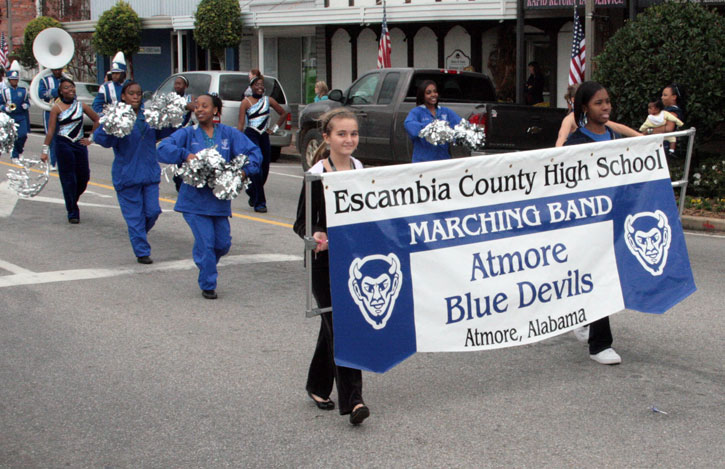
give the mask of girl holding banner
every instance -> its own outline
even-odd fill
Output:
[[[579,86],[574,99],[574,118],[578,128],[567,139],[564,145],[572,145],[613,140],[620,136],[606,126],[611,110],[611,103],[606,89],[599,83],[588,81]],[[621,363],[621,358],[611,346],[613,341],[608,316],[590,323],[588,341],[590,358],[600,364],[613,365]]]
[[[462,119],[453,110],[438,105],[438,94],[436,82],[426,79],[418,88],[416,98],[417,106],[410,111],[404,123],[406,129],[413,143],[413,149],[412,162],[417,162],[450,159],[449,144],[445,143],[434,145],[419,136],[420,131],[435,120],[447,121],[450,127],[456,126]]]
[[[315,351],[310,365],[306,389],[309,396],[318,408],[324,410],[334,410],[335,404],[329,397],[334,382],[336,383],[341,415],[350,415],[350,421],[354,426],[361,423],[371,414],[362,399],[362,375],[360,370],[338,366],[334,362],[334,350],[332,312],[321,313],[321,326]],[[352,156],[358,144],[358,122],[354,113],[345,108],[337,108],[323,115],[320,120],[321,129],[325,144],[319,147],[314,159],[314,163],[309,172],[316,173],[362,169],[362,164]],[[312,232],[317,244],[312,261],[312,292],[320,308],[331,307],[331,300],[326,213],[321,181],[314,181],[311,185]],[[306,221],[305,186],[303,186],[298,206],[294,230],[300,237],[305,237]]]

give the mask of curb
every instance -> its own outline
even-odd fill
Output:
[[[725,231],[725,219],[698,217],[683,215],[681,218],[681,222],[683,229],[711,232],[718,231]]]

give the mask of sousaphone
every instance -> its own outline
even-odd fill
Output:
[[[40,98],[38,91],[40,81],[50,75],[52,69],[59,69],[65,67],[71,60],[74,54],[74,45],[73,40],[69,33],[59,28],[49,28],[40,32],[36,37],[33,43],[33,53],[36,60],[41,65],[41,71],[33,79],[30,85],[30,98],[34,105],[45,110],[50,111],[52,106]]]

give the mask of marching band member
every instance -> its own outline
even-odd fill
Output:
[[[231,214],[231,201],[216,199],[210,187],[197,188],[184,183],[180,188],[175,210],[182,213],[194,236],[193,258],[199,269],[198,283],[202,291],[202,296],[207,299],[217,299],[217,266],[220,258],[229,252],[231,245],[231,239],[229,218]],[[241,132],[229,126],[214,123],[215,116],[221,115],[222,101],[218,96],[205,94],[196,98],[195,114],[199,125],[179,129],[161,142],[158,148],[159,161],[170,164],[177,164],[194,159],[196,152],[213,147],[228,161],[241,154],[249,156],[249,162],[244,168],[244,177],[251,177],[258,173],[262,157],[258,148]]]
[[[265,89],[263,76],[259,74],[251,78],[249,86],[253,95],[243,98],[240,108],[237,129],[244,132],[246,136],[260,148],[263,157],[260,174],[252,177],[252,183],[247,190],[249,198],[249,205],[253,207],[255,212],[267,213],[266,199],[264,191],[264,186],[268,176],[271,159],[271,149],[269,135],[275,133],[286,120],[287,112],[278,103],[275,99],[264,95]],[[279,118],[273,128],[268,128],[270,112],[270,107],[279,114]]]
[[[123,87],[126,81],[126,64],[123,52],[118,52],[114,57],[112,63],[111,71],[112,81],[103,83],[99,88],[98,93],[95,97],[92,106],[93,110],[98,114],[102,114],[104,105],[114,103],[119,101]]]
[[[180,96],[185,97],[187,103],[186,108],[188,112],[186,113],[181,125],[178,128],[186,127],[189,123],[193,112],[195,108],[194,100],[192,95],[186,93],[189,83],[188,78],[182,75],[181,75],[174,80],[174,91]],[[174,181],[177,193],[179,192],[182,182],[181,176],[173,176],[173,181]]]
[[[48,161],[49,146],[55,135],[59,176],[65,201],[69,224],[79,224],[79,215],[78,200],[86,188],[90,177],[90,172],[87,147],[93,142],[93,136],[84,139],[83,128],[83,116],[84,112],[93,122],[93,132],[99,126],[99,116],[86,104],[79,102],[76,98],[75,83],[68,78],[62,77],[58,89],[58,97],[51,110],[46,136],[41,155],[43,161]]]
[[[620,136],[607,126],[611,109],[611,103],[607,90],[600,84],[592,81],[588,81],[581,84],[576,92],[574,100],[574,120],[578,126],[577,130],[568,137],[564,145],[573,145],[587,143],[614,140]],[[621,358],[611,346],[613,341],[609,320],[609,317],[604,317],[590,324],[588,341],[590,358],[600,364],[613,365],[621,363]]]
[[[354,426],[362,423],[371,413],[362,398],[362,374],[360,370],[336,365],[334,361],[333,321],[332,312],[321,313],[321,326],[315,351],[309,369],[306,389],[310,397],[318,408],[324,410],[333,410],[336,404],[329,398],[334,382],[336,385],[341,415],[350,415],[349,420]],[[363,165],[351,155],[357,147],[359,139],[358,122],[354,113],[345,108],[338,108],[324,114],[320,119],[325,144],[320,146],[314,158],[315,162],[309,171],[315,173],[361,169]],[[312,292],[320,308],[331,307],[329,261],[325,203],[321,181],[314,181],[311,186],[312,233],[317,245],[312,261]],[[298,205],[294,230],[299,236],[304,238],[306,230],[306,218],[305,187],[304,183]]]
[[[112,181],[117,193],[120,208],[127,225],[131,245],[138,262],[142,264],[152,264],[151,249],[147,236],[161,212],[159,201],[160,168],[157,159],[156,141],[168,135],[176,129],[157,130],[149,127],[141,108],[143,92],[140,85],[134,81],[128,81],[121,90],[121,100],[132,107],[137,115],[134,127],[130,134],[122,138],[110,135],[100,126],[94,133],[94,141],[105,148],[113,147],[114,159],[112,167]]]
[[[463,119],[449,108],[439,106],[437,86],[432,80],[425,80],[418,88],[416,98],[416,107],[411,110],[405,120],[404,125],[413,143],[413,149],[412,162],[417,162],[450,159],[449,144],[445,143],[438,145],[434,145],[422,138],[418,137],[421,130],[435,120],[445,120],[452,127],[456,126]]]
[[[55,69],[51,69],[51,74],[41,80],[38,89],[38,94],[41,99],[52,106],[56,99],[59,97],[58,92],[61,78],[65,77],[62,67]],[[49,146],[50,164],[53,171],[57,170],[56,142],[56,138],[52,138]],[[44,111],[44,129],[47,136],[49,132],[50,111]]]
[[[0,89],[0,110],[7,113],[18,125],[18,135],[11,156],[12,159],[18,159],[23,152],[30,126],[29,121],[29,107],[30,109],[29,95],[26,88],[18,86],[19,76],[21,68],[17,61],[13,61],[8,72],[8,79],[9,85]]]

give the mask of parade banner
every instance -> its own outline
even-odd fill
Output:
[[[475,351],[529,344],[561,334],[627,308],[647,313],[662,313],[696,290],[660,135],[566,147],[322,174],[327,214],[336,363],[345,366],[383,373],[416,352]]]

